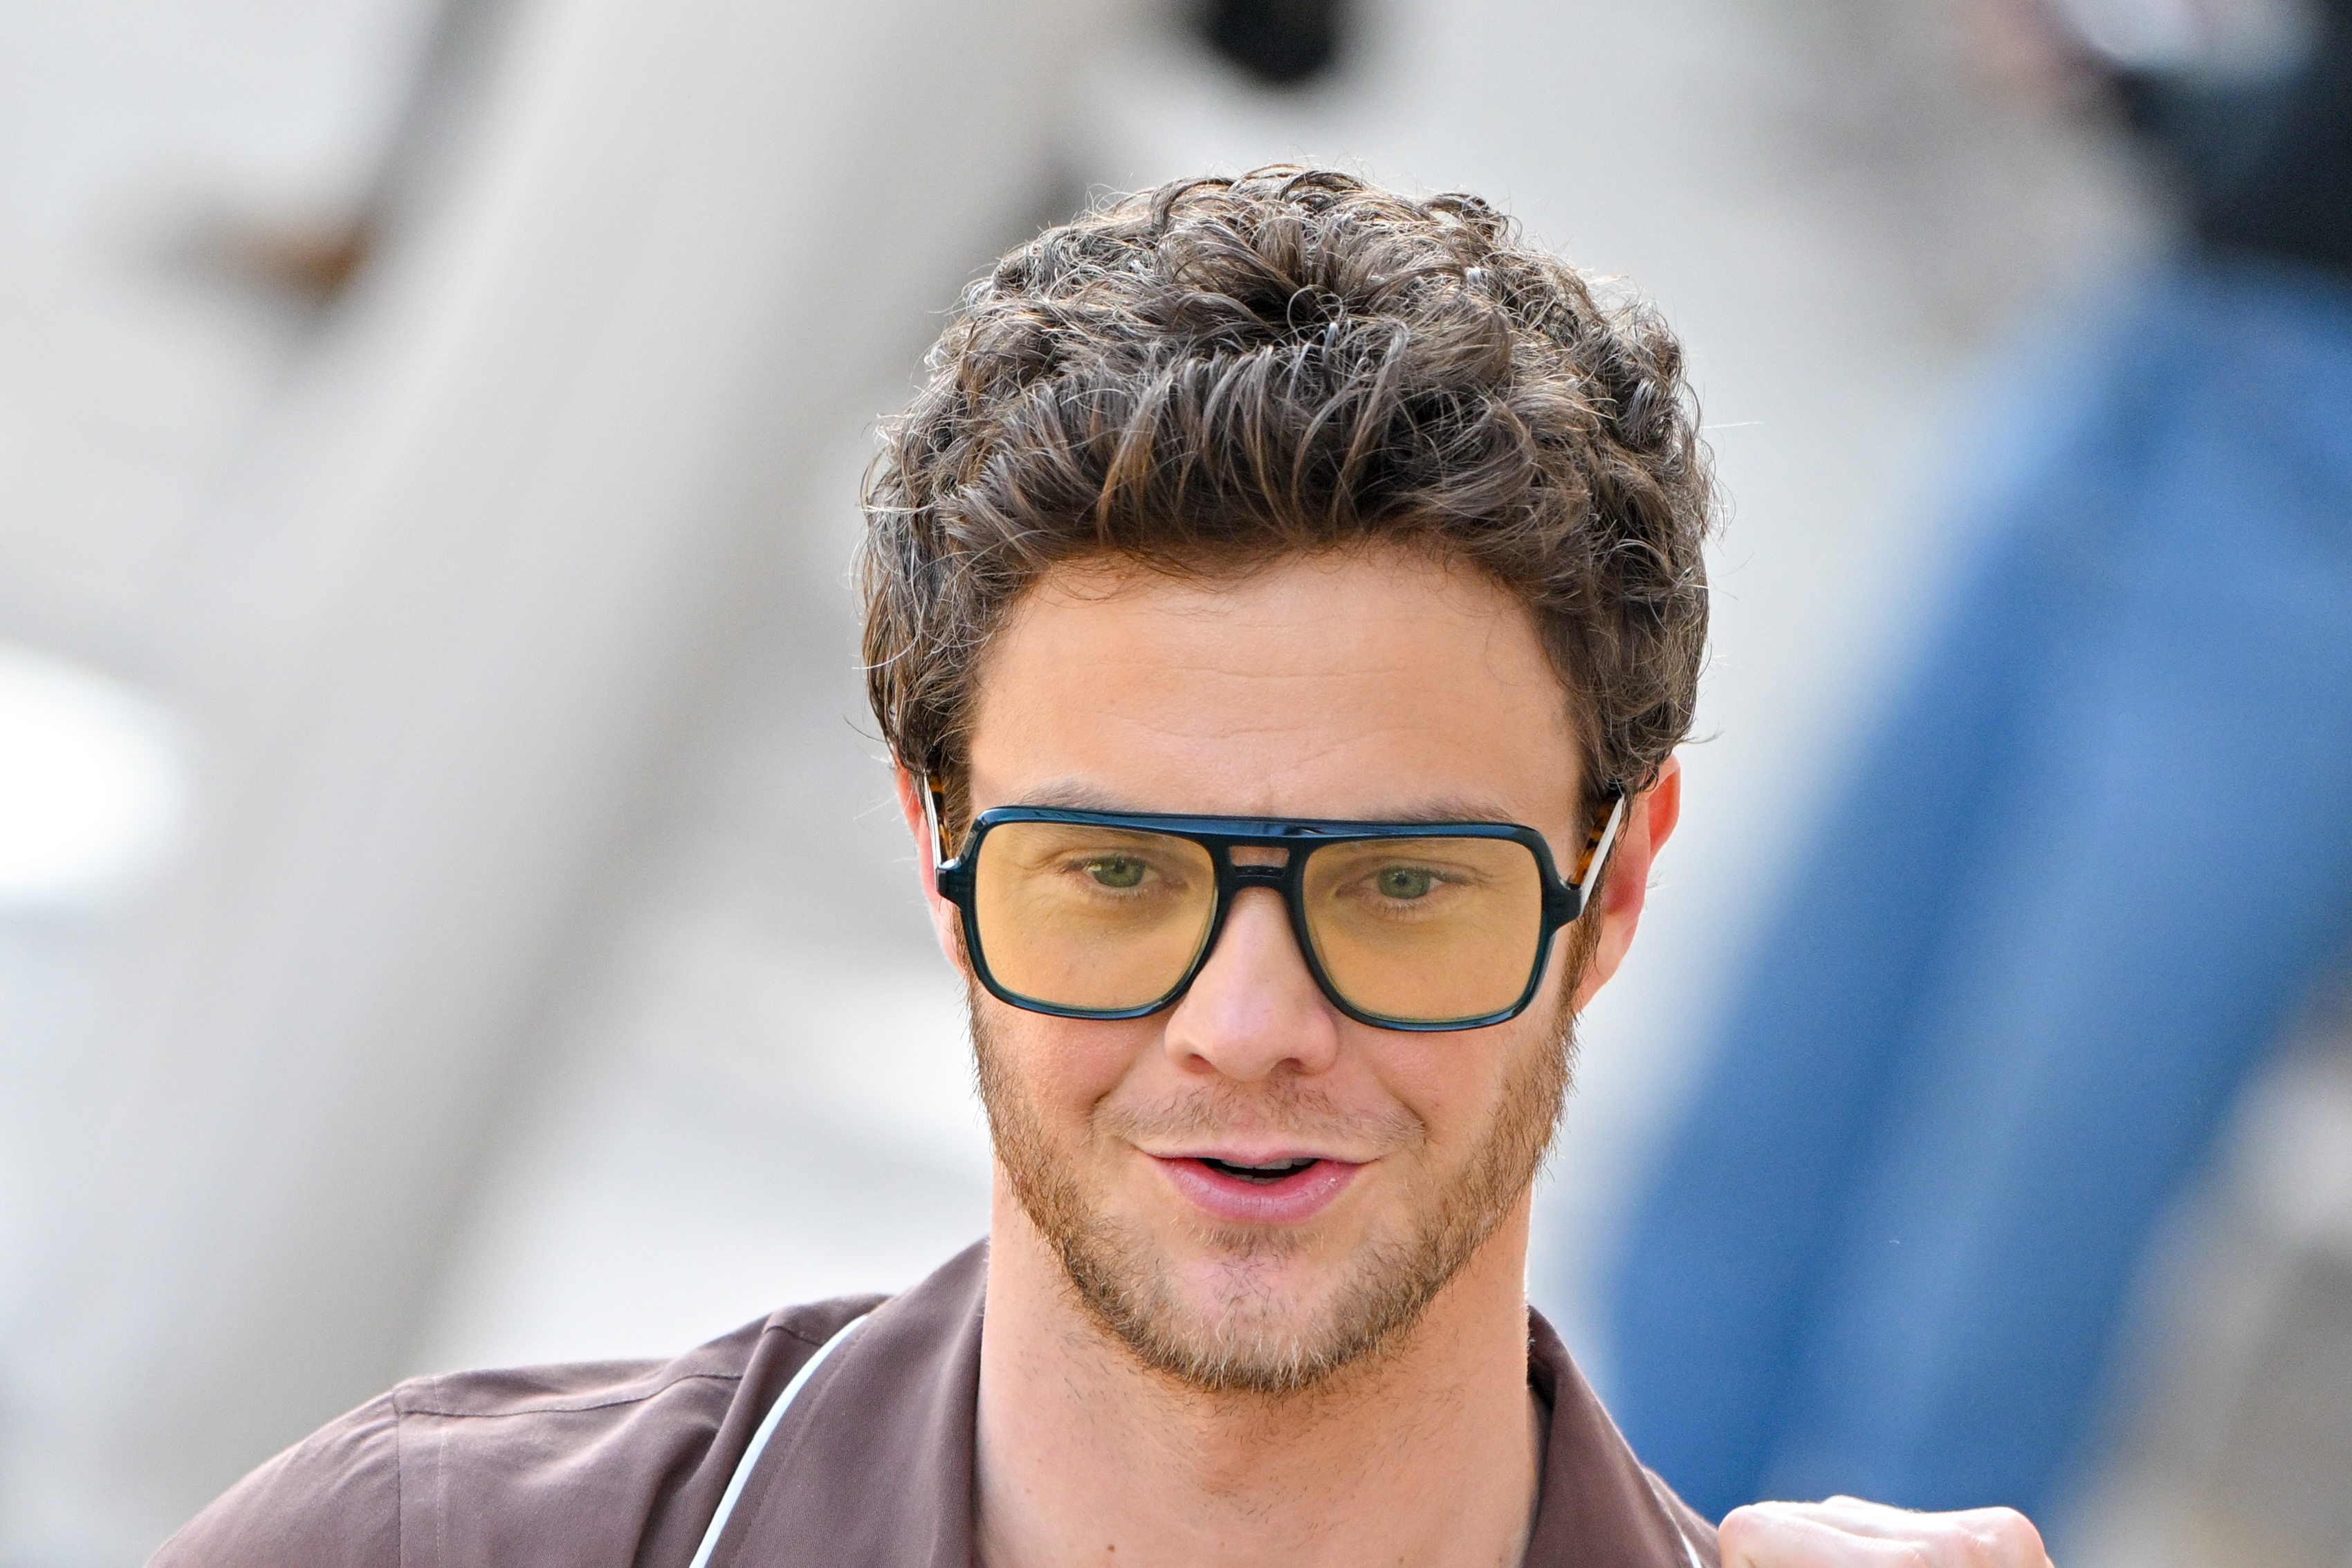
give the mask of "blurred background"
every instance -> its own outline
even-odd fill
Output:
[[[846,569],[857,476],[957,288],[1001,251],[1102,192],[1288,158],[1337,160],[1404,188],[1477,190],[1571,257],[1650,292],[1686,340],[1734,516],[1714,560],[1717,632],[1682,827],[1632,965],[1587,1018],[1580,1088],[1544,1188],[1531,1283],[1655,1465],[1713,1509],[1785,1478],[1900,1495],[1919,1474],[1964,1474],[2039,1511],[2067,1564],[2352,1564],[2352,1032],[2342,1020],[2344,707],[2352,330],[2341,298],[2341,12],[2281,0],[0,0],[0,1564],[130,1565],[243,1469],[404,1375],[465,1364],[667,1354],[796,1299],[910,1283],[984,1228],[987,1167],[954,985],[931,946],[859,686]],[[2188,552],[2173,577],[2209,586],[2259,555],[2281,600],[2219,594],[2283,636],[2273,664],[2202,655],[2210,747],[2086,722],[2064,759],[1910,720],[1967,707],[1928,678],[1992,647],[2039,672],[2098,638],[2020,639],[2005,560],[2107,495],[2189,493],[2080,434],[2095,426],[2145,456],[2212,440],[2193,515],[2289,544]],[[2005,1092],[2080,1057],[2075,1108],[2159,1071],[2130,1029],[2094,1051],[2052,1019],[2163,1013],[2178,1092],[2080,1138],[2082,1170],[1998,1139],[1896,1174],[1854,1127],[2008,1126],[1959,1086],[1905,1100],[1870,1052],[1905,1031],[1844,996],[1879,993],[1827,930],[1912,928],[1963,976],[2009,977],[2018,961],[1933,930],[1905,891],[1971,880],[2060,931],[2112,925],[2021,887],[2107,888],[2126,911],[2244,894],[2181,946],[2100,956],[2107,989],[2077,1005],[2047,976],[2018,1007],[2053,1036]],[[1887,1179],[1971,1237],[2060,1208],[2090,1225],[2095,1265],[2061,1291],[2030,1255],[1943,1243],[1881,1318],[1989,1325],[1957,1359],[1936,1338],[1851,1366],[1897,1405],[1923,1362],[2049,1397],[1982,1406],[2020,1437],[2010,1469],[1942,1471],[1931,1420],[1895,1475],[1812,1441],[1853,1304],[1837,1239],[1774,1228],[1773,1196],[1867,1228]],[[1947,752],[2022,779],[2067,766],[2129,801],[2195,791],[2202,820],[2131,825],[2168,883],[2060,862],[2068,821],[1946,831],[1887,800],[1936,800]],[[2060,627],[2147,623],[2131,540],[2163,532],[2118,501],[2074,554]],[[1730,1357],[1748,1448],[1729,1458],[1692,1438],[1675,1346]],[[1877,800],[1882,904],[1838,914],[1842,812]],[[1729,1161],[1749,1209],[1720,1195],[1726,1125],[1826,1149],[1806,1176]],[[1785,1051],[1767,975],[1815,976],[1832,1049]],[[1755,1062],[1822,1061],[1867,1089],[1757,1084]],[[1699,1311],[1643,1313],[1645,1289],[1770,1327],[1770,1344],[1741,1344]],[[2299,877],[2291,898],[2231,844],[2266,824]],[[2181,975],[2250,1002],[2223,1017],[2165,1002]],[[2110,684],[2070,685],[2064,713],[2140,715]],[[1750,1214],[1772,1257],[1716,1247],[1706,1225]],[[2123,351],[2184,320],[2207,333],[2144,365]],[[2273,500],[2245,472],[2302,474]],[[2268,345],[2236,382],[2227,345]]]

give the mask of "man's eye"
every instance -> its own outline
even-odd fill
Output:
[[[1084,870],[1099,884],[1115,889],[1129,889],[1139,884],[1148,871],[1147,863],[1136,857],[1123,856],[1109,856],[1084,862]]]
[[[1374,883],[1381,894],[1391,899],[1409,901],[1425,897],[1441,881],[1434,873],[1425,868],[1410,866],[1384,867],[1375,874]]]

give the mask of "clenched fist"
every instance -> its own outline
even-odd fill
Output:
[[[1766,1502],[1737,1509],[1723,1520],[1718,1537],[1723,1568],[2052,1568],[2039,1533],[2024,1515],[2004,1507],[1941,1513],[1921,1513],[1842,1496],[1816,1503]]]

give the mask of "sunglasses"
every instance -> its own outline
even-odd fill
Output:
[[[1560,879],[1543,834],[1524,825],[1493,822],[1408,823],[1123,813],[1016,805],[981,812],[951,860],[940,828],[941,802],[928,779],[921,781],[940,894],[959,909],[969,961],[989,993],[1013,1007],[1061,1017],[1122,1020],[1172,1006],[1204,967],[1238,892],[1256,886],[1281,894],[1305,964],[1323,994],[1347,1017],[1378,1028],[1427,1031],[1475,1029],[1516,1018],[1535,998],[1556,932],[1580,916],[1625,814],[1622,791],[1593,825],[1570,882]]]

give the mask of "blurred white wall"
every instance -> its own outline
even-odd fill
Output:
[[[847,390],[889,381],[967,255],[988,253],[1033,199],[1055,117],[1050,82],[1086,33],[1079,16],[1036,5],[835,6],[546,0],[520,11],[460,172],[286,369],[294,383],[242,433],[250,445],[197,504],[144,632],[151,675],[190,713],[209,763],[177,873],[104,962],[103,1026],[86,1030],[40,1164],[40,1211],[12,1268],[5,1443],[8,1551],[22,1560],[130,1560],[245,1465],[398,1373],[447,1224],[468,1192],[494,1105],[617,835],[734,626],[810,522],[797,482],[868,417]],[[961,125],[909,110],[952,105]]]
[[[1640,7],[1499,0],[1374,0],[1339,73],[1297,95],[1247,88],[1149,4],[515,0],[478,97],[349,294],[322,317],[263,289],[165,266],[173,226],[209,202],[334,221],[365,195],[430,21],[422,0],[216,0],[171,16],[125,0],[92,0],[79,32],[28,3],[0,11],[0,57],[57,78],[15,105],[48,195],[8,188],[9,342],[42,344],[51,373],[0,374],[0,441],[37,459],[0,473],[0,632],[131,676],[180,713],[195,780],[187,833],[168,871],[104,909],[0,916],[0,1051],[15,1076],[0,1233],[0,1563],[128,1563],[236,1471],[404,1372],[460,1362],[664,1352],[800,1296],[908,1283],[984,1223],[985,1147],[969,1103],[955,990],[929,946],[879,761],[862,730],[845,565],[870,419],[893,405],[960,280],[1086,191],[1298,155],[1339,159],[1406,186],[1479,189],[1582,263],[1627,275],[1659,298],[1689,342],[1736,517],[1717,562],[1718,637],[1685,819],[1634,964],[1589,1020],[1583,1084],[1549,1190],[1537,1291],[1595,1352],[1579,1295],[1729,951],[1942,558],[1922,476],[1970,359],[2033,305],[2141,243],[2146,202],[2111,146],[1971,87],[1948,5],[1677,0]],[[100,110],[133,99],[150,110],[134,146]]]

